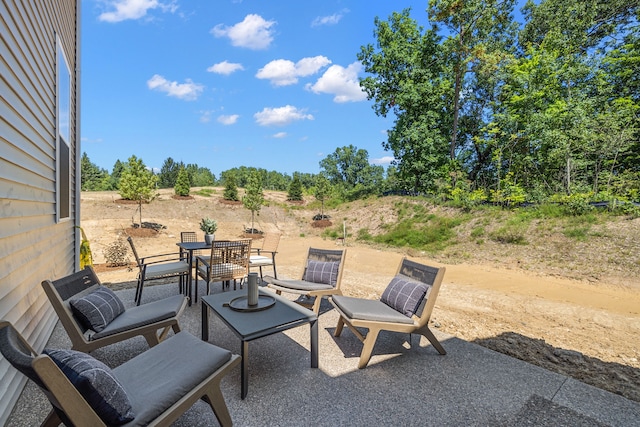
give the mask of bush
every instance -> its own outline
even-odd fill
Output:
[[[128,253],[128,248],[126,243],[121,239],[119,239],[107,245],[103,252],[105,257],[107,267],[125,266],[129,264]]]
[[[189,196],[190,190],[189,176],[185,168],[180,168],[175,185],[174,190],[175,194],[179,196],[183,196],[184,197]]]

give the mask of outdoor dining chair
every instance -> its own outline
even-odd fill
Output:
[[[196,257],[196,275],[206,281],[206,294],[211,293],[210,284],[216,282],[222,282],[223,291],[229,284],[232,279],[234,282],[234,290],[236,289],[237,281],[240,280],[240,287],[242,288],[243,280],[248,276],[249,270],[249,261],[252,239],[239,239],[241,240],[231,241],[221,240],[213,241],[210,255],[203,255]],[[197,302],[198,286],[196,282],[194,301]]]
[[[263,267],[271,266],[273,269],[273,277],[277,279],[276,263],[275,259],[279,243],[281,237],[281,233],[264,233],[263,240],[261,248],[252,248],[252,254],[250,257],[250,269],[258,266],[261,280],[263,279]]]
[[[341,282],[346,254],[346,248],[337,250],[327,249],[309,248],[307,256],[303,266],[303,271],[301,280],[288,279],[279,279],[269,276],[264,276],[264,280],[269,288],[274,289],[279,296],[283,292],[296,294],[312,298],[314,298],[313,304],[302,301],[297,302],[310,308],[319,315],[320,305],[323,297],[327,297],[331,295],[342,295],[341,286]]]
[[[140,305],[144,284],[148,281],[177,277],[179,278],[179,290],[183,295],[188,282],[188,277],[191,273],[191,269],[186,254],[170,253],[139,257],[132,238],[128,237],[127,239],[130,245],[136,261],[139,271],[137,278],[137,284],[135,298],[136,305]]]
[[[422,264],[403,258],[400,263],[396,275],[386,288],[379,301],[338,295],[333,296],[330,301],[340,315],[334,334],[335,337],[339,337],[345,324],[363,344],[358,368],[365,368],[369,361],[379,333],[381,330],[408,333],[415,333],[426,337],[436,350],[443,356],[447,353],[429,328],[428,324],[442,281],[445,271],[444,267],[437,268]],[[365,336],[356,328],[363,328],[368,330]]]

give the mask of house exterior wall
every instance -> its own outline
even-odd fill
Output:
[[[55,325],[57,318],[40,284],[43,279],[61,277],[76,271],[78,264],[79,235],[75,226],[79,221],[79,151],[79,36],[80,0],[3,0],[0,4],[0,318],[12,322],[37,352],[43,349]],[[58,184],[59,165],[57,144],[59,100],[57,96],[57,45],[62,46],[70,74],[68,89],[70,93],[68,131],[69,161],[66,197],[69,201],[68,218],[60,219],[58,214],[60,191]],[[4,425],[26,381],[5,359],[0,356],[0,425]]]

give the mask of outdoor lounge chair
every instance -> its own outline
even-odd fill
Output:
[[[264,236],[261,248],[252,248],[252,252],[256,254],[250,256],[249,264],[250,268],[258,267],[259,269],[261,281],[263,278],[263,267],[272,266],[273,270],[273,277],[277,279],[277,275],[275,258],[281,235],[280,233],[265,233]]]
[[[80,426],[102,426],[120,424],[126,426],[168,426],[200,399],[208,402],[221,426],[230,426],[232,421],[220,388],[220,382],[240,361],[240,357],[195,337],[187,332],[181,332],[113,369],[109,368],[89,355],[71,350],[46,349],[39,356],[24,338],[8,321],[0,321],[0,351],[10,364],[35,383],[44,393],[53,407],[42,426],[56,426],[60,424]]]
[[[180,293],[184,293],[186,287],[188,282],[188,278],[191,273],[191,269],[186,255],[174,253],[161,254],[144,257],[139,257],[132,238],[128,237],[127,239],[130,245],[136,261],[139,271],[135,297],[136,305],[140,305],[143,288],[146,281],[156,280],[174,277],[179,277],[179,287]]]
[[[274,289],[279,296],[282,292],[302,295],[308,297],[314,297],[314,302],[308,304],[298,301],[300,304],[310,307],[318,316],[322,298],[332,295],[342,295],[340,287],[346,253],[346,249],[335,250],[325,249],[309,248],[307,258],[303,266],[303,272],[301,280],[279,279],[269,276],[264,276],[264,280],[269,288]]]
[[[381,330],[409,333],[415,333],[425,336],[441,355],[446,355],[445,350],[430,330],[428,324],[441,284],[445,271],[445,267],[437,268],[428,266],[403,258],[395,276],[384,291],[380,300],[371,300],[342,296],[333,296],[330,300],[340,315],[334,336],[339,337],[345,324],[364,344],[359,361],[358,368],[366,367],[370,359],[378,335]],[[365,328],[369,331],[364,335],[355,328]]]
[[[109,315],[114,318],[98,331],[91,329],[89,319],[78,310],[72,307],[71,302],[91,294],[101,288],[100,281],[91,267],[54,281],[48,280],[41,282],[47,296],[58,316],[71,341],[73,349],[85,352],[89,352],[104,346],[140,335],[144,337],[150,346],[156,345],[166,337],[171,328],[176,333],[180,332],[178,318],[186,307],[187,298],[182,295],[177,295],[122,311],[118,316],[114,317],[109,306]]]

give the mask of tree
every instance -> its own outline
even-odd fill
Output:
[[[138,201],[138,206],[140,222],[140,226],[142,226],[142,203],[150,203],[155,197],[155,190],[157,182],[157,177],[151,171],[147,169],[142,160],[133,155],[128,160],[128,162],[123,171],[120,178],[120,187],[119,192],[122,198],[128,200],[133,200]]]
[[[121,176],[121,175],[125,168],[126,164],[126,163],[121,162],[118,158],[114,164],[111,175],[111,188],[117,190],[119,187],[119,183]]]
[[[338,148],[324,159],[320,161],[320,166],[332,184],[342,189],[344,195],[350,200],[354,200],[361,197],[374,194],[378,194],[382,185],[384,170],[381,166],[370,165],[368,159],[368,152],[363,149],[359,149],[352,145]]]
[[[98,166],[91,162],[86,152],[83,152],[81,159],[81,191],[99,191],[109,189],[103,187],[108,177],[108,172],[104,169],[99,168]]]
[[[303,200],[303,190],[301,181],[298,174],[294,174],[294,176],[288,189],[287,200],[294,201],[299,201]]]
[[[225,188],[223,194],[223,199],[231,201],[239,201],[238,191],[236,182],[236,178],[234,173],[225,173],[224,176]]]
[[[256,171],[250,174],[245,190],[245,194],[242,200],[244,207],[251,211],[251,233],[255,232],[254,223],[255,214],[259,212],[264,201],[264,198],[260,173]]]
[[[322,174],[318,174],[316,178],[314,195],[316,200],[320,201],[321,205],[321,217],[324,218],[324,203],[330,194],[331,188],[329,180]]]
[[[394,12],[386,22],[376,18],[374,22],[374,34],[377,40],[377,46],[370,45],[362,46],[358,57],[369,76],[361,80],[360,85],[366,91],[368,99],[374,101],[373,108],[377,115],[384,117],[391,113],[396,117],[394,125],[387,133],[387,141],[382,143],[383,148],[392,151],[398,168],[398,181],[406,190],[421,191],[433,188],[437,179],[445,175],[448,162],[447,146],[450,133],[451,113],[448,101],[451,97],[451,84],[445,71],[447,57],[439,44],[440,38],[433,29],[425,31],[410,16],[410,9],[406,9],[401,13]],[[333,184],[338,183],[332,171],[328,170],[328,176]]]
[[[169,156],[164,162],[161,168],[158,176],[159,180],[159,188],[171,188],[175,187],[176,181],[180,170],[186,166],[181,162],[176,162]]]
[[[189,196],[190,190],[189,176],[186,169],[183,167],[178,171],[177,179],[175,184],[174,191],[176,195],[185,197]]]

